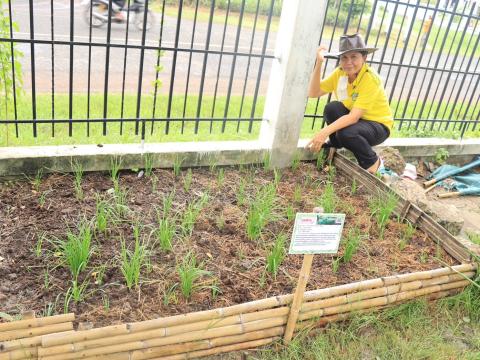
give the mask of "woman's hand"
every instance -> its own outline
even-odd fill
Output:
[[[314,153],[316,153],[320,151],[322,146],[325,142],[329,136],[326,132],[322,130],[314,136],[306,146],[306,149]]]
[[[324,60],[324,52],[328,49],[324,46],[322,45],[318,47],[316,54],[317,58],[317,62],[323,62]]]

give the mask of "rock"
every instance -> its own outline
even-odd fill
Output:
[[[426,206],[428,202],[423,188],[418,184],[416,182],[409,179],[401,179],[391,183],[392,189],[396,191],[400,195],[423,210],[425,210]]]
[[[457,210],[455,206],[447,204],[438,203],[438,202],[434,200],[432,201],[428,201],[424,210],[430,216],[454,236],[459,234],[464,224],[464,220],[461,215],[459,210]]]
[[[390,147],[386,147],[379,151],[379,155],[383,160],[385,167],[391,170],[400,175],[404,172],[406,162],[398,150],[394,148]]]

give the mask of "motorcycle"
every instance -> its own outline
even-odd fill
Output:
[[[145,4],[143,0],[134,0],[130,2],[130,6],[127,5],[129,1],[125,1],[125,4],[122,8],[110,0],[87,0],[83,2],[84,7],[84,18],[88,25],[97,28],[102,26],[108,23],[109,9],[110,4],[112,4],[111,19],[111,23],[126,23],[128,18],[129,22],[134,24],[139,30],[143,31],[144,21]],[[154,16],[150,9],[148,8],[145,29],[148,30],[152,27],[154,20]],[[118,12],[122,15],[117,16]]]

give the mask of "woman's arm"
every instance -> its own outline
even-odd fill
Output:
[[[339,118],[335,121],[329,125],[321,129],[319,133],[317,133],[307,145],[306,148],[312,152],[316,152],[320,151],[321,147],[325,142],[330,135],[344,128],[354,124],[363,116],[365,110],[357,108],[353,108],[350,113]]]
[[[321,97],[327,93],[320,89],[321,74],[321,68],[324,60],[323,53],[326,49],[324,46],[320,46],[317,50],[317,60],[314,69],[310,78],[308,96],[312,98]]]

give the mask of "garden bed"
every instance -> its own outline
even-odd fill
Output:
[[[2,184],[0,190],[0,208],[2,221],[0,232],[0,308],[11,316],[29,309],[46,316],[70,311],[75,312],[77,321],[91,321],[97,326],[139,321],[209,309],[218,308],[293,292],[302,262],[302,256],[286,256],[276,270],[276,265],[288,247],[295,212],[309,212],[316,206],[347,214],[340,251],[337,256],[316,256],[307,290],[318,289],[391,275],[434,269],[458,263],[424,233],[410,225],[396,221],[393,217],[387,222],[382,237],[377,215],[392,205],[392,198],[367,192],[360,184],[338,174],[319,172],[314,163],[295,162],[291,168],[280,171],[266,170],[262,167],[176,169],[177,175],[171,170],[155,170],[140,177],[138,173],[129,171],[116,173],[119,158],[111,164],[113,173],[90,173],[80,176],[80,168],[73,174],[55,174]],[[87,263],[67,266],[66,248],[76,241],[84,243],[90,237],[92,252]],[[131,260],[135,255],[142,264],[138,285],[134,275],[134,261],[127,270],[125,259]],[[129,288],[121,268],[131,274]],[[197,279],[188,287],[189,276]],[[173,232],[170,248],[168,239]],[[179,274],[183,270],[183,283]]]

